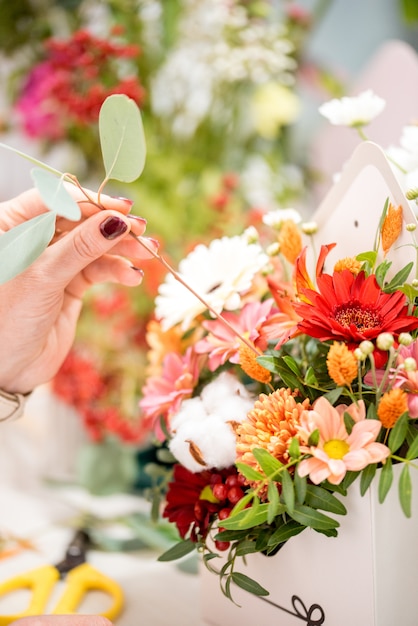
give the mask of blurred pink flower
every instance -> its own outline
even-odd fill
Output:
[[[195,349],[198,354],[209,354],[209,370],[214,371],[226,362],[239,363],[239,357],[240,339],[223,323],[218,320],[202,322],[202,326],[210,333],[205,338],[197,342]],[[267,348],[267,339],[261,335],[261,328],[269,317],[274,303],[272,299],[261,302],[248,302],[239,313],[224,312],[223,317],[242,335],[254,343],[262,352]]]
[[[371,464],[381,462],[389,456],[391,450],[382,444],[375,441],[381,428],[381,424],[378,420],[366,419],[364,403],[360,401],[357,405],[334,407],[322,396],[314,404],[312,410],[307,411],[302,414],[298,431],[302,442],[301,453],[313,455],[301,461],[298,466],[298,473],[302,476],[308,476],[314,484],[319,484],[326,479],[332,484],[340,484],[347,471],[359,471]],[[350,435],[347,431],[344,422],[344,412],[349,413],[355,422]],[[319,441],[317,446],[307,445],[310,436],[315,430],[319,430]]]
[[[138,404],[144,413],[145,420],[153,422],[151,427],[155,427],[157,418],[163,417],[167,423],[171,416],[178,411],[183,400],[191,397],[199,376],[202,358],[197,355],[192,348],[188,348],[185,354],[170,353],[165,356],[162,367],[162,373],[158,376],[151,376],[147,381],[143,389],[143,397]]]
[[[392,387],[398,387],[402,389],[407,393],[408,410],[410,418],[418,418],[418,370],[412,371],[401,369],[396,374],[395,381]],[[407,358],[413,358],[418,365],[418,342],[415,341],[408,346],[401,346],[397,361],[397,366],[402,365]]]

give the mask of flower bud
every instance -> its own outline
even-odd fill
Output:
[[[408,232],[412,232],[416,230],[416,224],[414,223],[407,223],[405,227]]]
[[[318,225],[316,222],[310,221],[312,222],[305,222],[301,224],[301,229],[304,234],[308,235],[312,235],[318,232]]]
[[[408,346],[413,342],[413,338],[409,333],[403,332],[405,333],[400,333],[398,340],[399,344],[403,345],[404,346]]]
[[[407,190],[406,194],[405,194],[407,199],[410,201],[412,200],[416,200],[418,197],[418,189],[416,188],[411,189]]]
[[[382,333],[377,337],[376,342],[377,347],[381,350],[388,351],[393,346],[394,342],[394,338],[392,334],[387,332],[383,333]]]
[[[366,356],[367,356],[373,352],[374,348],[374,346],[372,342],[367,340],[363,340],[359,345],[359,348],[362,353]]]
[[[417,363],[415,359],[412,357],[408,357],[404,360],[403,364],[405,372],[412,372],[416,371],[417,367]]]
[[[280,253],[280,246],[278,242],[275,242],[268,246],[266,250],[267,255],[271,257],[276,256]]]
[[[360,362],[365,361],[367,357],[367,353],[366,355],[360,348],[356,348],[353,352],[354,355],[356,359]]]
[[[248,226],[250,227],[246,228],[243,234],[243,238],[247,241],[248,244],[251,244],[258,243],[259,239],[259,234],[257,230],[254,226]]]

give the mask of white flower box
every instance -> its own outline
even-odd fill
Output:
[[[275,556],[269,557],[259,554],[246,557],[247,565],[242,561],[237,562],[236,570],[254,578],[271,593],[263,599],[232,585],[232,594],[237,606],[221,593],[218,576],[207,571],[203,564],[201,574],[201,600],[203,624],[210,626],[253,626],[260,623],[278,626],[375,626],[416,626],[418,622],[417,593],[418,551],[418,471],[410,469],[413,486],[412,518],[406,518],[400,507],[397,488],[399,475],[404,465],[394,465],[394,482],[384,504],[378,503],[376,479],[364,497],[360,497],[358,481],[352,485],[347,497],[342,499],[348,510],[348,515],[338,518],[341,523],[338,538],[329,538],[309,529],[290,539]]]
[[[275,556],[267,557],[261,554],[248,555],[245,562],[237,562],[236,570],[254,579],[271,593],[263,599],[232,585],[232,594],[237,606],[222,594],[217,576],[207,571],[202,563],[201,584],[202,620],[206,626],[253,626],[260,623],[276,626],[388,626],[418,626],[417,586],[418,562],[418,471],[411,469],[413,487],[412,518],[406,518],[399,504],[398,480],[404,464],[394,465],[394,482],[384,504],[378,502],[378,476],[364,497],[360,496],[359,480],[351,485],[348,496],[342,499],[348,511],[347,516],[338,517],[341,524],[338,538],[330,538],[309,529],[290,539]],[[416,222],[413,212],[381,148],[370,142],[360,144],[346,165],[338,182],[331,190],[313,217],[320,228],[315,238],[317,245],[339,242],[327,259],[329,267],[339,258],[372,249],[375,232],[386,199],[403,206],[405,223]],[[396,272],[414,258],[415,250],[410,244],[409,233],[404,232],[391,253],[392,272]]]

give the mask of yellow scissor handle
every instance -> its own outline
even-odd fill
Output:
[[[0,583],[0,597],[12,592],[26,589],[33,590],[28,608],[18,614],[0,615],[0,626],[5,626],[22,617],[33,615],[39,615],[44,613],[52,591],[60,576],[58,571],[54,566],[46,565],[24,573],[20,574],[10,579]]]
[[[108,610],[99,614],[113,621],[120,614],[123,608],[124,600],[124,595],[122,589],[118,583],[100,572],[87,563],[83,563],[69,572],[66,577],[66,587],[57,605],[53,611],[54,614],[69,614],[77,612],[77,609],[85,595],[91,590],[96,590],[104,592],[112,597],[113,603]]]

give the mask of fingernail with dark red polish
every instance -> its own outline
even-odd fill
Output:
[[[138,216],[129,214],[125,216],[129,219],[131,219],[138,222],[139,223],[143,223],[141,224],[145,225],[147,224],[147,220],[145,218]]]
[[[123,202],[131,207],[133,206],[134,202],[133,200],[123,197],[114,197],[113,195],[113,198],[122,202]]]
[[[106,239],[111,240],[115,239],[121,235],[128,230],[128,226],[123,220],[118,217],[114,216],[109,216],[105,221],[100,224],[100,230],[102,234]]]

